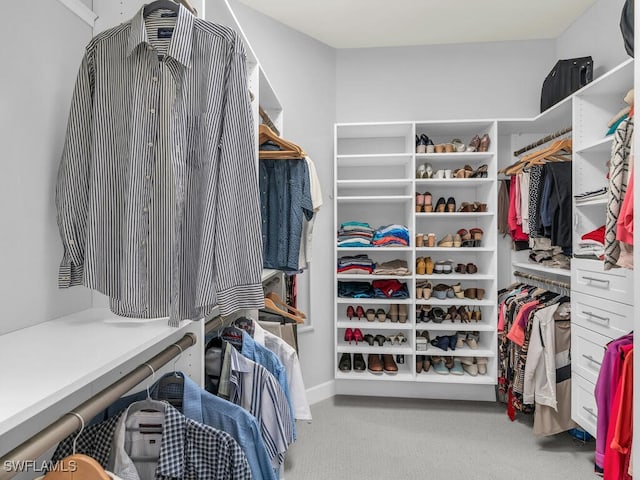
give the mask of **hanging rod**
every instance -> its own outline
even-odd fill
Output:
[[[180,4],[181,4],[195,16],[199,15],[198,14],[197,11],[191,4],[188,0],[178,0]]]
[[[534,281],[542,284],[549,285],[561,288],[570,291],[571,287],[569,283],[550,279],[545,277],[518,271],[514,271],[513,274],[514,276]]]
[[[80,421],[74,414],[80,415],[86,424],[99,413],[107,408],[117,400],[152,374],[151,368],[156,372],[183,351],[197,343],[195,334],[188,332],[179,340],[170,345],[148,361],[135,369],[76,408],[71,412],[64,415],[47,427],[0,458],[0,466],[21,464],[18,462],[33,461],[78,429]],[[19,471],[7,471],[0,467],[0,480],[10,479],[17,475]]]
[[[524,147],[518,150],[514,151],[513,155],[516,157],[525,152],[542,145],[552,140],[572,131],[572,127],[567,127],[545,137],[540,139],[535,142]]]

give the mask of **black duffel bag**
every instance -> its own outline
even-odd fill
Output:
[[[541,98],[541,112],[542,112],[591,82],[593,78],[593,65],[592,56],[587,57],[559,60],[543,82]]]
[[[634,57],[634,0],[626,0],[621,15],[620,26],[625,48],[629,56]]]

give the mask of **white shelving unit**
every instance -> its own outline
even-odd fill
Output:
[[[597,432],[597,406],[593,394],[604,352],[604,348],[607,343],[633,330],[634,304],[634,280],[633,271],[619,268],[605,271],[603,261],[584,259],[573,259],[572,264],[571,298],[572,302],[572,419],[595,437]],[[574,147],[573,194],[596,190],[607,185],[607,163],[611,157],[613,135],[606,136],[608,121],[626,105],[623,100],[629,89],[634,87],[634,69],[633,60],[629,60],[594,81],[575,94],[573,100],[573,131]],[[582,235],[606,224],[606,198],[573,204],[574,222],[573,236],[574,251]]]
[[[385,395],[433,398],[460,398],[490,400],[495,398],[493,386],[497,383],[496,338],[496,213],[497,207],[496,168],[497,123],[492,120],[474,121],[410,122],[336,124],[335,129],[335,208],[334,215],[336,232],[345,221],[368,222],[373,229],[393,223],[408,226],[411,246],[400,248],[391,247],[335,248],[335,260],[344,255],[367,254],[375,263],[404,258],[412,272],[410,276],[391,276],[335,274],[335,376],[337,393],[368,395]],[[432,371],[415,374],[416,355],[461,356],[487,357],[489,362],[487,375],[472,376],[438,375]],[[338,298],[338,281],[369,281],[391,278],[406,284],[411,297],[403,300],[368,298]],[[367,354],[385,354],[404,355],[404,364],[397,363],[398,373],[344,372],[337,368],[342,353],[362,353],[367,361]],[[430,346],[427,352],[416,350],[416,333],[428,329],[431,337],[459,331],[480,332],[480,346],[478,350],[443,351]],[[423,133],[430,137],[434,143],[446,143],[457,137],[467,144],[475,134],[489,134],[492,143],[488,152],[415,154],[415,136]],[[481,247],[467,248],[415,247],[415,233],[436,233],[437,240],[462,228],[469,229],[475,226],[484,230]],[[418,322],[415,315],[424,305],[444,307],[465,306],[481,310],[483,319],[478,323]],[[486,293],[483,300],[453,298],[439,301],[434,295],[428,300],[415,298],[415,286],[417,281],[430,281],[434,286],[439,283],[450,285],[460,282],[463,288],[484,288]],[[388,310],[393,303],[408,305],[408,323],[368,321],[346,318],[347,306]],[[451,259],[454,263],[475,263],[479,269],[476,274],[448,274],[416,275],[416,258],[430,256],[434,261]],[[416,178],[416,167],[429,162],[433,169],[455,169],[470,165],[474,170],[484,164],[488,166],[488,178],[446,179],[430,179]],[[402,346],[349,344],[343,340],[346,328],[359,328],[364,333],[389,335],[396,331],[404,333],[408,341]],[[434,207],[439,197],[456,199],[456,213],[415,213],[415,196],[426,191],[431,192]],[[478,201],[488,204],[487,212],[457,212],[460,203]],[[390,380],[394,390],[384,388]]]

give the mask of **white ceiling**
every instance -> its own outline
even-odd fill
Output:
[[[596,0],[238,0],[242,3],[264,14],[335,48],[354,48],[521,40],[556,38]]]

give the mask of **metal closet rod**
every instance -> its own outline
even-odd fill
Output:
[[[74,413],[80,415],[86,424],[94,417],[152,374],[151,368],[156,372],[183,351],[197,343],[195,334],[188,332],[179,340],[170,345],[148,361],[80,405],[71,412],[66,414],[44,429],[5,455],[0,460],[0,467],[7,462],[33,461],[77,430],[80,422]],[[0,480],[11,479],[20,472],[16,471],[7,472],[2,467],[0,470]]]
[[[571,287],[569,283],[559,281],[532,274],[530,274],[518,271],[514,271],[513,274],[514,276],[526,279],[545,284],[562,288],[569,291]]]
[[[514,151],[513,155],[516,157],[525,152],[542,145],[552,140],[572,131],[572,127],[568,127],[560,130],[552,134],[546,136],[540,139],[535,142],[524,147],[518,150]]]

